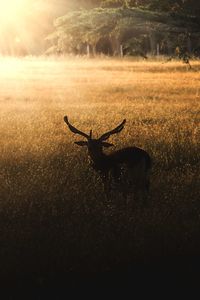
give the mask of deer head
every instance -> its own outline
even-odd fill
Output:
[[[107,148],[113,146],[113,144],[104,141],[108,140],[111,135],[116,134],[122,131],[126,122],[125,118],[122,123],[112,130],[105,133],[99,138],[97,139],[93,139],[92,136],[92,130],[90,130],[90,134],[89,135],[79,130],[70,124],[67,115],[66,117],[65,115],[64,120],[70,130],[71,131],[75,134],[77,134],[82,136],[87,139],[85,140],[87,141],[81,141],[75,142],[76,145],[81,146],[87,146],[89,154],[94,160],[102,154],[102,150],[104,146],[105,147]]]

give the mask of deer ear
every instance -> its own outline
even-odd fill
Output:
[[[77,141],[79,142],[74,142],[76,145],[81,146],[87,146],[89,144],[85,141]]]
[[[113,144],[106,142],[102,142],[102,146],[108,148],[114,146]]]

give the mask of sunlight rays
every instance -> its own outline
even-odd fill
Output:
[[[48,4],[49,3],[44,1],[38,0],[0,0],[0,55],[4,55],[19,56],[28,55],[34,52],[36,55],[42,48],[44,43],[44,37],[46,36],[48,29],[50,17],[54,10],[54,7]],[[52,25],[53,27],[53,20]]]
[[[1,27],[3,23],[3,25],[7,25],[15,23],[16,19],[23,15],[26,10],[27,4],[28,3],[27,0],[0,0],[0,6],[1,8],[0,13],[0,17]]]
[[[21,55],[27,53],[26,44],[28,33],[26,29],[26,22],[29,12],[30,5],[31,1],[23,0],[0,0],[0,5],[1,9],[0,14],[0,53],[4,55],[6,54],[11,55]]]

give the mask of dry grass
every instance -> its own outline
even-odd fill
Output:
[[[0,189],[1,199],[0,210],[2,250],[0,256],[3,274],[34,272],[36,277],[47,278],[51,273],[83,270],[92,271],[106,270],[118,265],[122,265],[130,262],[174,255],[194,255],[200,253],[200,246],[198,241],[200,220],[199,187],[200,147],[199,143],[200,93],[200,62],[192,62],[193,69],[189,70],[180,62],[169,63],[106,59],[99,60],[26,58],[28,59],[0,59],[0,141],[1,145],[0,170]],[[102,190],[101,182],[88,165],[85,149],[80,149],[72,143],[77,139],[66,128],[62,118],[66,114],[70,117],[70,121],[83,130],[89,131],[92,127],[96,136],[118,124],[124,117],[128,120],[124,131],[110,140],[115,143],[117,149],[121,147],[135,145],[143,148],[149,152],[153,159],[149,205],[144,208],[140,203],[133,200],[131,207],[119,206],[118,196],[110,203],[106,203]]]

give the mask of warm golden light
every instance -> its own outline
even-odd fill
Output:
[[[44,23],[42,22],[40,26],[38,21],[42,18],[40,14],[40,10],[47,11],[43,1],[39,0],[0,0],[0,55],[11,55],[13,56],[26,55],[31,53],[31,51],[37,52],[37,46],[39,40],[42,40],[41,36],[41,27],[43,27],[45,23],[45,18],[43,18]]]
[[[0,0],[0,55],[7,56],[5,55],[14,56],[19,56],[42,53],[45,51],[45,38],[53,29],[53,21],[55,17],[63,14],[65,10],[65,6],[61,0],[52,1],[40,0]]]
[[[21,15],[23,15],[24,12],[26,8],[26,0],[0,0],[0,9],[1,7],[0,14],[0,23],[2,27],[3,23],[5,25],[7,25],[15,23]]]
[[[25,22],[26,17],[28,12],[27,8],[28,8],[27,4],[31,1],[23,0],[0,0],[0,9],[1,7],[0,14],[0,54],[18,55],[26,52],[24,48],[25,48],[21,40],[25,34],[26,29]]]

